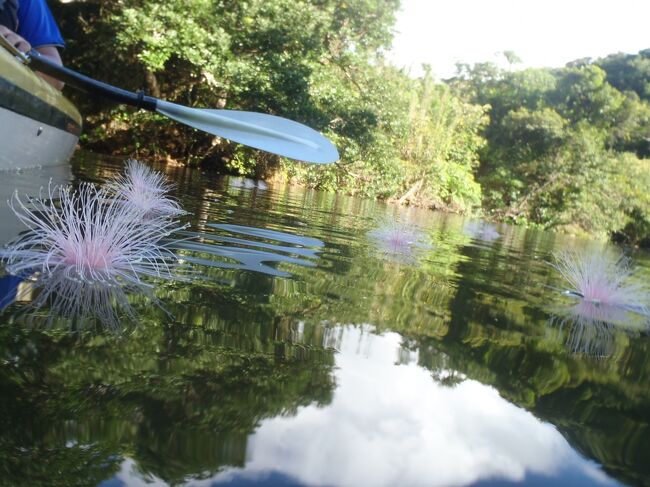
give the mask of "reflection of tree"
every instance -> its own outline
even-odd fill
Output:
[[[645,450],[650,434],[644,423],[650,403],[650,371],[647,367],[648,345],[646,341],[632,341],[624,334],[614,342],[615,349],[608,361],[595,361],[567,353],[563,344],[549,338],[546,332],[548,316],[546,311],[550,294],[539,282],[553,270],[538,256],[553,251],[554,236],[531,230],[519,235],[506,227],[503,237],[489,245],[471,245],[461,228],[449,217],[429,232],[435,250],[423,257],[418,267],[405,266],[370,258],[352,243],[346,255],[346,270],[339,272],[306,272],[303,281],[310,283],[288,290],[275,288],[273,306],[295,310],[295,317],[314,323],[371,323],[381,330],[397,331],[404,337],[403,346],[408,352],[417,352],[418,364],[432,371],[433,379],[453,386],[457,381],[469,378],[494,386],[504,397],[557,426],[572,445],[587,456],[602,463],[609,472],[624,480],[637,481],[648,468],[637,454]],[[409,360],[413,353],[404,353],[404,360]]]
[[[486,246],[472,241],[462,233],[462,222],[451,216],[440,217],[427,227],[433,250],[420,255],[417,267],[376,259],[364,237],[371,227],[352,201],[331,194],[313,202],[300,189],[288,188],[280,205],[249,191],[219,196],[199,217],[192,197],[182,203],[200,219],[262,227],[264,216],[274,211],[273,224],[309,222],[309,235],[327,242],[315,269],[291,267],[292,279],[278,279],[250,272],[215,270],[206,280],[194,283],[167,283],[156,294],[173,318],[143,303],[132,303],[142,320],[139,327],[116,334],[70,336],[54,331],[26,329],[11,315],[3,317],[0,338],[0,480],[27,485],[70,485],[70,478],[85,486],[114,475],[124,457],[132,458],[144,476],[155,475],[171,483],[207,476],[227,465],[243,465],[249,435],[263,418],[292,413],[302,404],[328,404],[333,394],[333,351],[327,348],[327,323],[372,323],[378,330],[400,332],[406,352],[397,357],[401,364],[416,360],[438,381],[452,386],[467,377],[496,387],[501,395],[555,425],[581,453],[604,464],[607,470],[623,480],[641,485],[650,474],[646,459],[650,437],[647,414],[650,409],[650,342],[617,333],[610,358],[592,361],[566,351],[563,342],[550,340],[546,333],[548,296],[538,282],[552,270],[535,256],[550,254],[555,237],[531,230],[521,234],[505,228],[503,237]],[[192,181],[190,171],[175,177],[184,196],[210,185],[206,177]]]
[[[333,388],[333,352],[321,347],[322,333],[308,329],[296,330],[296,326],[259,308],[249,308],[241,304],[241,295],[223,296],[225,316],[219,316],[221,308],[211,307],[212,314],[201,324],[206,315],[178,313],[176,322],[164,323],[164,314],[155,309],[138,310],[143,318],[142,326],[116,334],[70,336],[54,331],[26,331],[20,323],[0,327],[0,355],[7,365],[0,366],[0,421],[3,433],[0,445],[0,470],[10,483],[21,481],[24,485],[63,485],[73,479],[80,485],[92,485],[115,474],[123,457],[133,457],[141,473],[154,475],[172,484],[212,474],[226,465],[244,465],[247,439],[262,418],[294,413],[300,405],[329,403]]]
[[[650,346],[647,340],[632,340],[626,332],[616,331],[615,339],[611,339],[612,325],[603,325],[596,329],[576,328],[572,338],[574,345],[585,346],[586,333],[597,333],[599,340],[603,338],[612,357],[605,361],[592,361],[581,355],[567,354],[562,344],[550,339],[545,330],[548,317],[542,310],[547,305],[530,282],[530,277],[544,275],[543,264],[532,259],[533,252],[523,252],[523,262],[512,263],[512,255],[498,253],[500,248],[484,249],[466,246],[463,250],[467,258],[459,259],[456,271],[460,277],[455,295],[451,303],[451,318],[445,336],[411,337],[410,347],[418,351],[420,365],[432,369],[435,378],[446,379],[448,370],[454,370],[470,378],[495,386],[503,396],[555,425],[577,450],[601,463],[607,471],[624,481],[640,485],[650,473],[650,467],[644,458],[650,439],[647,412],[650,408],[650,371],[648,359]],[[603,347],[591,341],[589,347]],[[608,315],[608,321],[621,317]]]

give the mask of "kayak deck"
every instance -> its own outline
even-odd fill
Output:
[[[1,137],[2,143],[0,150],[0,171],[66,164],[75,149],[81,130],[81,117],[76,107],[59,92],[4,49],[0,49],[0,125],[3,129]]]

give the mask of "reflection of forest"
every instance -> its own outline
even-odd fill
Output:
[[[470,378],[495,386],[505,398],[535,413],[538,417],[555,425],[578,451],[602,464],[608,472],[621,480],[635,484],[644,484],[650,474],[646,456],[650,442],[649,413],[650,407],[650,363],[648,359],[650,348],[647,339],[637,341],[623,331],[612,330],[610,335],[602,336],[612,355],[601,359],[569,353],[563,342],[551,339],[546,329],[548,317],[539,313],[544,304],[530,295],[526,300],[499,297],[499,291],[508,282],[525,292],[534,292],[525,281],[530,277],[520,270],[536,266],[532,261],[518,264],[519,272],[513,273],[507,260],[494,258],[495,253],[484,255],[476,248],[467,247],[463,252],[470,258],[461,260],[457,273],[464,277],[458,283],[459,289],[450,304],[452,315],[449,325],[450,333],[441,338],[429,337],[410,339],[408,346],[419,351],[420,365],[434,370],[455,370]],[[575,333],[567,323],[567,334]]]
[[[379,257],[368,234],[389,210],[372,203],[329,195],[310,195],[290,187],[271,198],[252,191],[221,192],[183,167],[177,179],[181,195],[204,195],[200,202],[188,196],[184,206],[194,212],[195,224],[232,222],[261,228],[272,220],[272,228],[303,233],[326,242],[316,269],[282,264],[295,277],[281,279],[258,273],[210,269],[210,279],[194,283],[166,283],[157,294],[173,318],[143,302],[134,304],[142,323],[118,335],[98,333],[75,336],[57,330],[34,330],[20,315],[3,315],[0,336],[0,485],[93,485],[116,474],[125,456],[132,459],[143,476],[154,475],[172,484],[212,475],[226,466],[239,466],[245,463],[248,439],[262,419],[294,414],[302,404],[328,405],[335,390],[333,371],[336,345],[327,329],[340,323],[370,323],[379,332],[388,330],[401,333],[404,363],[417,354],[419,365],[431,371],[432,379],[451,387],[468,378],[496,387],[502,396],[556,426],[579,452],[599,462],[618,479],[637,484],[647,482],[650,472],[645,456],[650,446],[650,345],[646,337],[637,340],[623,332],[614,332],[607,357],[599,359],[573,354],[548,331],[547,305],[553,303],[558,294],[544,285],[557,285],[551,268],[543,262],[559,243],[545,233],[500,228],[501,238],[483,243],[463,233],[463,221],[452,216],[430,218],[416,214],[407,222],[424,228],[431,247],[409,265]]]
[[[548,255],[559,243],[541,232],[507,232],[502,241],[488,244],[471,244],[452,218],[442,218],[430,234],[437,247],[416,266],[410,268],[375,260],[364,260],[362,252],[352,250],[352,264],[342,276],[335,268],[312,284],[316,294],[336,297],[322,302],[309,313],[312,322],[353,323],[373,323],[381,330],[397,331],[402,334],[404,351],[417,351],[420,365],[431,370],[434,380],[452,386],[468,377],[496,387],[505,398],[531,411],[540,418],[555,425],[578,451],[602,464],[608,472],[623,481],[638,484],[646,482],[650,471],[645,456],[650,444],[649,412],[650,408],[650,345],[647,338],[612,327],[605,333],[588,334],[591,349],[608,351],[606,357],[575,354],[570,346],[578,331],[567,322],[563,330],[553,329],[548,310],[560,297],[558,291],[548,288],[546,284],[560,285],[552,269],[538,255]]]
[[[144,475],[154,475],[172,484],[212,474],[226,465],[244,465],[247,439],[261,419],[294,412],[300,405],[329,403],[334,386],[332,377],[333,351],[322,348],[323,337],[315,329],[306,329],[238,304],[239,296],[223,296],[222,307],[214,308],[203,324],[201,312],[178,317],[176,322],[158,325],[154,319],[144,318],[142,326],[121,336],[108,335],[73,337],[55,332],[28,331],[19,323],[1,328],[0,349],[6,363],[0,369],[0,425],[3,433],[0,442],[0,471],[9,485],[72,485],[94,485],[116,473],[124,455],[133,458]],[[219,315],[219,310],[229,310],[227,320]],[[195,300],[205,299],[205,295],[196,293]]]

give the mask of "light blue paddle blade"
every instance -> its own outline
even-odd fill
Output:
[[[258,149],[285,157],[301,161],[324,164],[336,162],[340,158],[336,147],[326,138],[318,132],[302,124],[278,116],[243,111],[191,108],[159,100],[157,106],[157,112],[184,124],[217,136]]]

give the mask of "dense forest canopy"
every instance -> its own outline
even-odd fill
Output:
[[[493,218],[619,239],[631,244],[650,244],[650,48],[635,54],[613,54],[601,60],[581,59],[557,69],[515,69],[518,59],[512,51],[504,52],[512,69],[500,69],[494,64],[459,65],[455,78],[440,82],[428,73],[417,80],[384,61],[383,54],[390,45],[399,0],[245,0],[174,0],[163,3],[151,0],[92,0],[52,3],[67,41],[66,63],[92,76],[132,90],[144,88],[150,94],[187,105],[253,110],[289,117],[321,130],[340,147],[341,162],[328,167],[296,165],[178,125],[160,117],[72,94],[88,119],[84,143],[90,149],[132,156],[165,158],[251,176],[279,175],[313,187],[461,212],[477,211]]]

